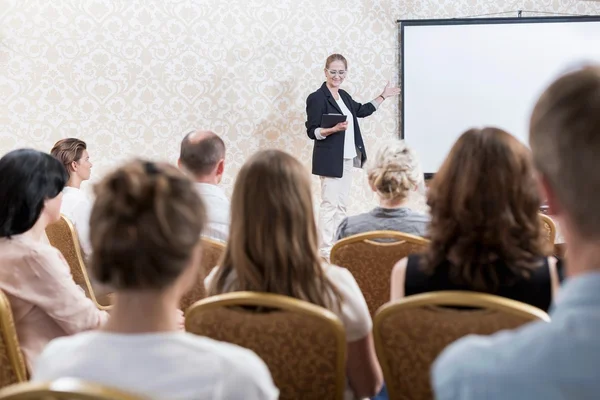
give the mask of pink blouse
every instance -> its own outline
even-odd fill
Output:
[[[48,342],[55,338],[97,328],[107,320],[109,314],[98,309],[79,286],[74,282],[68,265],[60,252],[49,244],[34,239],[28,232],[11,238],[0,238],[0,288],[7,296],[10,302],[21,348],[30,373],[37,357]]]

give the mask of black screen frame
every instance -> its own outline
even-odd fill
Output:
[[[405,102],[404,79],[404,55],[405,51],[404,30],[405,26],[428,26],[451,25],[479,25],[502,24],[520,24],[543,23],[567,23],[590,22],[600,22],[600,15],[586,15],[584,16],[553,16],[531,17],[513,17],[491,18],[467,18],[445,19],[415,19],[403,20],[401,19],[396,21],[399,25],[400,47],[400,53],[399,58],[400,62],[399,75],[398,81],[401,89],[400,101],[401,103],[399,116],[400,136],[401,140],[405,138]],[[424,173],[426,179],[431,179],[436,173]]]

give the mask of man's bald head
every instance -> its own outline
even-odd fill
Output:
[[[184,138],[181,143],[180,155],[179,159],[180,165],[198,178],[213,174],[220,161],[224,160],[225,156],[225,146],[223,141],[216,133],[209,131],[203,131],[199,130],[188,133]]]

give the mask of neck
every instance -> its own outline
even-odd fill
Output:
[[[44,234],[45,236],[45,230],[48,224],[46,217],[42,214],[38,219],[31,229],[27,232],[30,236],[32,238],[37,241],[41,241],[43,237]]]
[[[71,174],[68,181],[67,180],[66,186],[72,187],[75,188],[80,189],[80,188],[82,181],[81,179],[74,174]]]
[[[339,90],[339,87],[334,87],[329,85],[329,83],[326,84],[329,90],[334,96],[338,94]]]
[[[196,176],[194,180],[198,183],[203,183],[207,184],[218,185],[220,180],[218,176],[210,175],[206,175],[208,176]]]
[[[102,329],[109,332],[131,334],[179,331],[178,314],[176,311],[178,308],[178,298],[172,290],[161,292],[154,291],[132,292],[118,292],[115,296],[115,303],[110,315],[109,319]]]
[[[383,208],[393,209],[394,208],[400,208],[404,207],[406,203],[406,199],[385,199],[380,197],[379,205]]]

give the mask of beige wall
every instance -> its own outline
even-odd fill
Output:
[[[304,129],[305,97],[323,81],[323,61],[332,52],[341,52],[350,60],[349,73],[345,87],[358,101],[368,101],[378,95],[388,79],[396,79],[398,38],[395,20],[401,18],[459,17],[521,9],[585,14],[600,12],[600,3],[558,0],[518,1],[451,0],[277,0],[208,0],[186,1],[162,0],[60,0],[0,0],[0,155],[17,147],[28,146],[48,151],[60,137],[75,136],[87,140],[94,165],[93,181],[124,159],[134,156],[176,161],[181,135],[193,128],[212,129],[223,136],[228,148],[225,187],[230,192],[235,175],[246,158],[259,148],[277,147],[292,152],[309,168],[312,147]],[[388,99],[377,113],[362,122],[361,127],[369,150],[381,139],[398,134],[398,102]],[[374,200],[366,185],[364,172],[354,172],[354,190],[350,213],[370,209]],[[315,195],[318,199],[318,180],[313,178]]]

